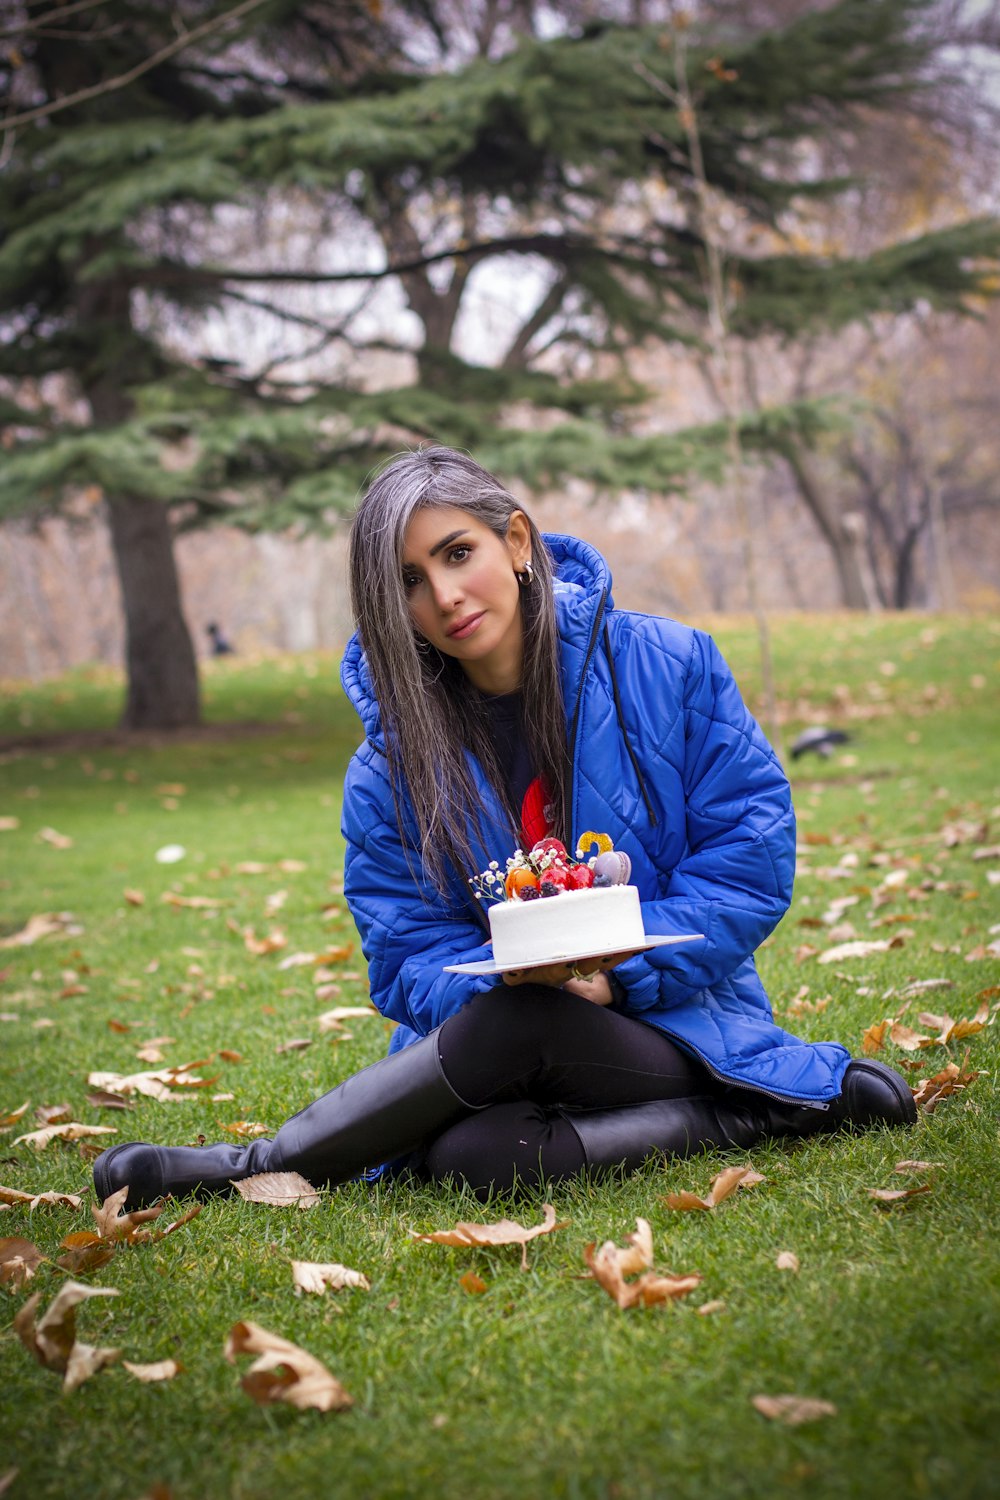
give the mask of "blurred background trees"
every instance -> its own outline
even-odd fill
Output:
[[[841,603],[862,608],[956,603],[947,529],[996,506],[995,343],[967,318],[990,314],[1000,236],[994,214],[997,25],[986,7],[928,0],[706,2],[681,13],[666,5],[434,0],[181,0],[167,8],[123,0],[24,1],[2,23],[0,183],[0,512],[7,529],[63,512],[108,520],[122,601],[129,686],[124,721],[133,727],[190,723],[198,718],[198,675],[173,561],[176,536],[209,523],[306,534],[348,512],[370,466],[402,446],[429,439],[462,445],[528,493],[568,486],[617,527],[631,504],[655,527],[664,495],[687,496],[719,522],[726,490],[723,413],[709,356],[705,255],[685,128],[672,99],[678,28],[682,28],[739,372],[741,443],[759,465],[761,496],[783,494],[824,541]],[[743,603],[731,569],[720,570],[720,602]]]

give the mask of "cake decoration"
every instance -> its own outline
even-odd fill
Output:
[[[523,902],[586,890],[627,884],[631,873],[631,861],[626,853],[614,850],[612,841],[607,834],[587,831],[578,841],[575,856],[571,856],[562,842],[554,837],[546,837],[536,842],[528,852],[518,848],[506,862],[502,872],[498,861],[492,861],[488,869],[469,880],[476,898],[484,902],[511,901]],[[595,847],[598,852],[586,858],[586,851]]]

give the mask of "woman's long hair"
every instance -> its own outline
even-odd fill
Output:
[[[506,540],[511,516],[523,508],[494,477],[466,455],[442,446],[399,455],[372,481],[360,503],[351,528],[349,564],[352,607],[382,719],[397,819],[403,829],[400,793],[405,786],[417,822],[422,868],[442,894],[447,890],[449,865],[470,876],[473,837],[482,830],[483,805],[466,754],[471,749],[509,812],[513,843],[518,841],[519,809],[511,808],[481,699],[456,660],[439,652],[417,633],[408,609],[402,574],[404,539],[412,516],[423,507],[453,507],[463,510]],[[567,756],[565,716],[559,678],[552,561],[535,525],[528,516],[534,581],[518,592],[523,624],[522,718],[531,744],[533,767],[551,793],[553,832],[564,830],[563,788]]]

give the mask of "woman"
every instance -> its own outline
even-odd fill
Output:
[[[495,478],[461,453],[433,448],[398,457],[371,484],[357,511],[351,534],[351,588],[358,633],[347,648],[341,676],[367,734],[348,771],[344,791],[345,890],[368,960],[373,1003],[396,1024],[388,1057],[348,1079],[285,1123],[272,1141],[191,1149],[122,1144],[96,1158],[95,1183],[101,1198],[128,1184],[130,1207],[170,1192],[227,1192],[233,1180],[264,1171],[296,1170],[316,1184],[343,1182],[369,1168],[406,1165],[431,1180],[462,1179],[477,1193],[638,1164],[654,1153],[685,1155],[705,1147],[749,1146],[763,1137],[915,1121],[912,1093],[898,1073],[832,1043],[807,1044],[776,1026],[751,956],[788,908],[794,871],[794,822],[787,780],[710,638],[673,622],[614,609],[607,566],[593,547],[570,537],[541,537],[528,516]],[[590,828],[607,833],[630,858],[648,933],[704,933],[703,939],[630,956],[551,966],[490,979],[444,968],[489,958],[484,913],[470,896],[469,877],[547,833],[572,842]]]

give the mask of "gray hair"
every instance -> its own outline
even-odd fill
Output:
[[[371,482],[358,507],[351,527],[349,566],[352,608],[382,718],[397,818],[402,833],[402,794],[407,792],[417,824],[420,863],[433,885],[446,894],[449,865],[470,877],[473,837],[481,832],[484,809],[466,754],[471,749],[507,810],[514,844],[520,841],[519,809],[511,806],[481,700],[458,663],[420,638],[410,617],[402,576],[404,538],[412,517],[421,508],[452,507],[464,510],[505,540],[513,513],[520,511],[529,523],[534,578],[520,593],[524,644],[522,715],[530,741],[534,771],[544,779],[554,811],[554,833],[565,837],[566,724],[559,679],[552,560],[533,521],[500,481],[466,455],[442,446],[397,455]]]

